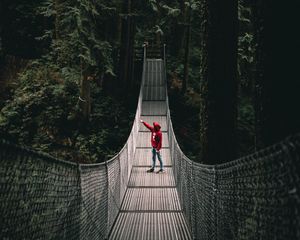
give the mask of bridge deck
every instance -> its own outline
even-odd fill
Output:
[[[127,240],[136,240],[191,239],[191,237],[183,215],[178,196],[173,173],[168,140],[167,136],[166,111],[167,108],[164,94],[161,86],[165,89],[163,80],[162,61],[156,60],[147,60],[147,66],[146,83],[144,89],[146,93],[143,99],[142,116],[141,118],[150,123],[156,121],[160,123],[162,127],[163,137],[163,146],[161,153],[165,167],[165,173],[147,173],[146,170],[150,167],[152,162],[151,155],[150,134],[145,127],[141,124],[137,141],[137,147],[135,155],[134,162],[126,193],[118,216],[110,235],[110,239]],[[156,170],[160,169],[158,159],[156,162]]]

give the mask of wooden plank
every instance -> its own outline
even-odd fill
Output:
[[[133,210],[137,211],[154,210],[159,211],[157,210],[172,211],[177,210],[181,210],[180,204],[176,188],[165,188],[167,189],[161,188],[128,188],[121,210]]]
[[[172,168],[168,167],[166,167],[164,172],[162,173],[157,173],[155,172],[149,173],[146,171],[150,168],[144,167],[133,167],[132,170],[131,175],[128,186],[129,187],[133,186],[134,187],[141,187],[146,186],[150,187],[161,186],[175,186],[175,182]],[[159,171],[159,168],[156,168],[155,171]]]
[[[154,72],[161,71],[161,69],[159,65],[163,64],[162,63],[162,60],[160,59],[147,59],[146,62],[146,67],[145,71],[148,72]]]
[[[154,71],[148,70],[150,71],[146,71],[145,74],[144,86],[161,86],[165,87],[166,84],[164,76],[164,72],[160,72]]]
[[[149,173],[147,171],[152,163],[151,140],[151,133],[140,123],[137,139],[137,146],[134,158],[133,166],[126,193],[118,217],[110,235],[110,239],[147,240],[156,240],[164,239],[169,240],[178,239],[191,239],[188,227],[183,215],[175,183],[170,154],[168,138],[166,118],[167,108],[165,98],[165,85],[163,76],[164,72],[162,60],[148,59],[146,63],[146,82],[143,90],[144,96],[143,100],[165,100],[163,101],[143,101],[142,106],[142,119],[151,124],[155,121],[161,123],[163,134],[163,146],[161,153],[165,168],[165,173],[155,173],[159,168],[159,162],[157,159],[155,172]]]
[[[164,101],[143,101],[142,104],[142,113],[141,115],[151,116],[152,114],[152,116],[156,115],[160,116],[168,114],[167,113],[167,109],[166,102]]]
[[[134,160],[134,166],[145,166],[150,167],[152,164],[152,149],[146,148],[139,148],[137,149],[136,150]],[[164,166],[171,166],[172,162],[171,164],[170,150],[168,149],[161,149],[161,155],[163,162]],[[159,162],[160,161],[156,160],[156,166],[159,166]]]
[[[144,86],[161,86],[165,87],[166,83],[164,76],[164,72],[161,72],[153,71],[149,69],[149,70],[145,72],[145,75]],[[152,66],[149,66],[149,68],[152,68]]]
[[[111,234],[110,239],[127,240],[134,240],[132,239],[141,240],[187,240],[191,239],[191,237],[183,215],[182,213],[158,213],[120,213],[118,218],[114,229]]]
[[[151,133],[150,131],[148,132],[139,132],[138,135],[137,147],[140,148],[152,148],[151,143]],[[165,148],[169,147],[169,143],[168,136],[167,132],[162,132],[162,147]]]
[[[164,101],[166,100],[166,96],[165,87],[161,86],[145,86],[143,90],[143,100],[152,101]]]
[[[149,60],[148,62],[147,60],[147,65],[145,73],[145,80],[144,85],[147,86],[164,86],[165,89],[165,81],[163,67],[162,68],[163,63],[162,60],[156,61]]]

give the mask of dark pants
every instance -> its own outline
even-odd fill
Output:
[[[152,162],[153,160],[152,166],[153,170],[155,168],[156,158],[156,154],[158,158],[158,159],[160,162],[160,169],[163,169],[163,162],[159,151],[158,153],[154,147],[152,150]]]

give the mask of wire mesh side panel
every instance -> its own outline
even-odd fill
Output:
[[[256,153],[222,165],[205,165],[193,162],[186,157],[180,148],[173,130],[169,107],[168,93],[166,94],[167,112],[167,121],[168,137],[170,145],[171,160],[173,165],[176,184],[181,204],[192,234],[193,239],[271,239],[300,239],[300,133],[272,146]],[[166,80],[166,54],[164,48],[164,77]]]
[[[132,155],[133,154],[129,152],[128,147],[128,142],[122,152],[121,151],[119,155],[120,169],[120,175],[121,173],[120,180],[120,202],[121,202],[125,194],[127,188],[129,177],[128,165],[128,161],[131,157]]]
[[[179,193],[179,198],[182,199],[182,180],[181,180],[183,176],[181,170],[182,172],[182,153],[178,147],[175,147],[173,153],[172,151],[172,156],[171,156],[173,160],[173,168],[177,170],[174,171],[177,173],[175,178],[177,189]]]
[[[192,203],[194,191],[193,192],[192,180],[193,166],[193,162],[186,157],[187,156],[182,156],[183,162],[182,160],[181,169],[181,175],[182,173],[181,182],[181,193],[182,197],[180,198],[181,200],[181,204],[183,212],[184,211],[186,219],[186,220],[191,228],[192,227],[193,219],[193,207]]]
[[[144,67],[140,93],[135,119],[128,141],[118,155],[105,163],[89,165],[79,165],[62,161],[40,153],[0,141],[0,227],[0,239],[106,239],[115,220],[125,193],[133,162],[139,127],[139,119],[141,114],[146,62],[144,48]]]
[[[128,160],[127,173],[128,179],[127,177],[127,182],[128,182],[130,175],[133,162],[135,150],[135,146],[133,141],[134,137],[133,135],[135,134],[131,134],[127,142],[128,150]]]
[[[8,144],[1,142],[0,145],[0,200],[0,224],[1,228],[0,233],[0,239],[80,239],[80,220],[81,202],[80,183],[77,165],[69,164],[54,160],[51,158]]]
[[[194,239],[300,239],[300,158],[300,136],[297,135],[262,151],[226,164],[211,166],[193,163],[181,152],[180,148],[175,146],[172,156],[177,173],[176,184],[184,213],[191,230]]]
[[[234,165],[227,164],[218,166],[218,190],[219,188],[218,208],[220,212],[219,217],[219,239],[227,239],[231,238],[240,239],[300,239],[300,195],[299,190],[300,178],[300,167],[299,156],[300,146],[298,137],[287,140],[262,151],[236,161]],[[231,194],[232,203],[227,200]]]
[[[214,168],[204,168],[194,163],[193,166],[192,185],[193,193],[191,206],[193,210],[191,218],[192,218],[192,222],[191,227],[193,235],[195,239],[215,239],[215,231],[216,227],[215,222],[215,215],[216,211],[215,206],[215,196],[216,192],[215,177],[215,173]]]
[[[120,181],[121,176],[120,167],[120,160],[118,155],[116,158],[108,163],[107,162],[108,176],[108,225],[108,229],[112,229],[111,228],[116,218],[119,211],[121,202],[120,193]]]
[[[271,239],[300,239],[300,133],[272,146],[256,153],[222,165],[205,165],[193,162],[184,155],[179,146],[174,133],[169,107],[167,108],[167,121],[168,137],[170,145],[171,160],[173,165],[177,190],[184,213],[192,234],[193,239]],[[164,77],[166,80],[166,53],[164,47]],[[169,106],[168,93],[166,101],[168,107]]]
[[[108,226],[107,222],[108,216],[108,187],[107,170],[106,166],[102,164],[103,165],[87,166],[89,165],[80,166],[81,186],[82,199],[81,210],[80,226],[81,234],[80,233],[81,239],[98,239],[105,239],[108,233]]]

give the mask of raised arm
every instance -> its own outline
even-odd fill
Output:
[[[142,124],[143,123],[144,124],[146,128],[148,128],[151,132],[153,129],[153,127],[149,124],[146,122],[142,120],[140,120]]]

